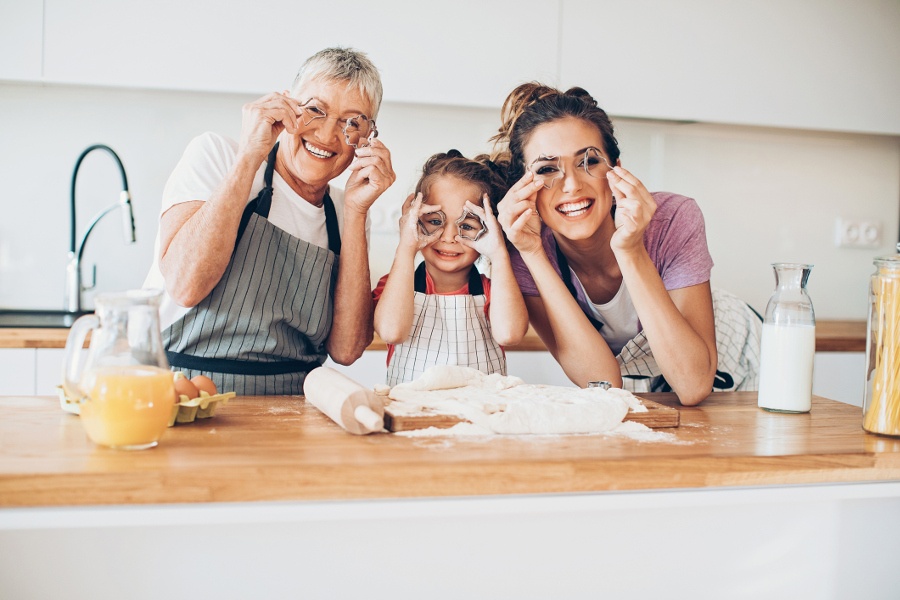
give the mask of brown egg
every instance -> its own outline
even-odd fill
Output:
[[[208,377],[201,375],[199,375],[194,377],[190,380],[196,387],[200,391],[204,391],[211,395],[217,395],[217,389],[215,383]]]
[[[179,396],[183,395],[190,399],[196,398],[200,396],[200,393],[196,385],[180,373],[176,373],[174,380],[174,386],[176,395]]]

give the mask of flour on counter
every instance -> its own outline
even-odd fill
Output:
[[[467,367],[441,365],[427,370],[418,379],[395,386],[390,390],[391,411],[396,414],[412,415],[432,412],[457,415],[469,422],[434,431],[400,432],[405,435],[443,435],[464,436],[502,434],[569,434],[610,432],[621,426],[628,411],[643,412],[648,411],[632,393],[621,389],[583,388],[527,384],[519,378],[494,374],[488,375]]]
[[[627,438],[634,441],[643,442],[661,442],[672,443],[681,445],[691,443],[678,440],[673,433],[654,430],[640,423],[625,421],[608,431],[595,433],[577,434],[583,436],[600,436],[616,438]],[[476,440],[498,435],[496,433],[468,422],[462,422],[449,428],[442,428],[430,427],[422,429],[397,432],[393,435],[414,438],[446,438],[464,440]],[[561,434],[536,434],[538,435],[521,436],[537,440],[544,440],[550,438],[557,438]]]

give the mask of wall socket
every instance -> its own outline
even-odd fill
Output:
[[[837,247],[848,248],[877,248],[881,246],[882,238],[882,225],[880,221],[875,220],[848,218],[839,217],[836,221],[835,232],[835,243]]]

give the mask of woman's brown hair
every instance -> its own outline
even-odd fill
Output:
[[[534,82],[519,85],[507,97],[501,110],[501,125],[497,134],[490,139],[494,142],[494,151],[490,160],[503,168],[507,185],[512,185],[521,178],[525,171],[523,149],[534,130],[540,125],[568,117],[577,118],[594,125],[602,136],[603,150],[612,165],[617,163],[620,153],[612,124],[606,112],[599,107],[595,99],[583,88],[573,87],[563,92],[555,88]]]

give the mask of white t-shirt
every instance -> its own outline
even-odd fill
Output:
[[[167,182],[163,194],[160,216],[174,205],[189,201],[204,201],[210,197],[225,178],[236,159],[238,142],[208,131],[191,141]],[[273,197],[268,220],[274,225],[296,237],[323,248],[328,248],[328,240],[324,208],[315,206],[298,195],[275,170],[273,174]],[[168,293],[164,292],[160,311],[161,329],[166,328],[187,313],[189,309],[176,304]],[[159,253],[160,239],[157,231],[152,265],[144,283],[144,288],[156,288],[165,290],[165,282],[159,267]],[[332,186],[328,191],[335,207],[339,228],[343,230],[343,191]],[[263,161],[255,176],[247,203],[254,199],[264,187],[264,178],[267,162]],[[369,228],[367,221],[367,237]]]
[[[617,355],[627,343],[639,333],[641,329],[638,316],[626,286],[624,280],[613,298],[608,303],[600,304],[590,301],[590,309],[593,317],[601,321],[604,325],[600,330],[600,334],[608,343],[613,353]],[[575,273],[570,268],[573,284],[585,291],[582,284]],[[586,292],[584,296],[590,299]]]

